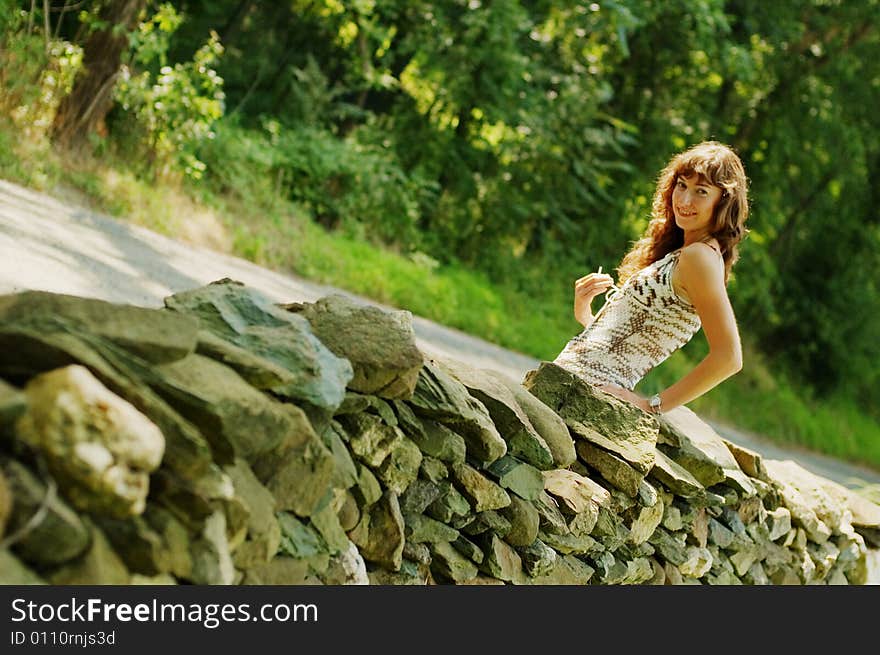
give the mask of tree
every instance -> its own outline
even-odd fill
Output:
[[[83,70],[76,79],[71,93],[61,102],[53,124],[52,137],[56,143],[69,147],[81,142],[101,124],[113,103],[112,91],[118,77],[122,56],[128,49],[128,34],[135,28],[141,11],[145,8],[147,0],[109,0],[101,9],[96,23],[84,46]]]

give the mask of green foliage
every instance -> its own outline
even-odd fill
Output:
[[[196,155],[199,144],[215,137],[214,125],[224,114],[223,80],[214,69],[224,50],[216,33],[212,32],[208,40],[195,51],[192,61],[165,65],[169,36],[179,25],[181,20],[171,5],[166,2],[153,17],[142,23],[132,39],[134,50],[132,61],[143,65],[161,64],[157,74],[147,70],[136,72],[126,65],[115,88],[116,98],[125,114],[123,118],[133,122],[130,131],[139,145],[149,153],[151,163],[161,175],[178,171],[193,179],[199,179],[205,171],[205,164]]]

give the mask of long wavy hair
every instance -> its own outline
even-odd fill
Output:
[[[704,141],[674,156],[659,174],[652,204],[651,218],[645,232],[623,259],[617,270],[620,284],[639,270],[658,260],[684,244],[684,232],[675,222],[672,203],[673,190],[679,177],[689,178],[695,173],[723,191],[713,211],[713,224],[710,235],[719,241],[725,269],[725,285],[728,281],[731,269],[738,259],[738,244],[750,231],[744,226],[749,213],[748,192],[748,180],[741,160],[730,147],[716,141]]]

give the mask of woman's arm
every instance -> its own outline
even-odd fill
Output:
[[[733,310],[726,292],[723,263],[718,256],[708,245],[697,243],[683,249],[678,262],[678,278],[699,316],[709,345],[709,352],[703,360],[681,379],[660,393],[662,411],[664,412],[689,402],[710,390],[742,368],[742,356],[740,339]],[[633,392],[612,387],[602,388],[607,391],[649,412],[648,401]]]

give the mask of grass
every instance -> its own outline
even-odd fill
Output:
[[[545,360],[552,359],[579,327],[571,316],[569,284],[546,274],[546,292],[537,298],[514,288],[491,283],[483,274],[459,267],[441,266],[426,256],[408,256],[342,233],[326,232],[297,206],[276,197],[255,200],[243,194],[213,194],[208,188],[184,189],[180,184],[148,182],[129,170],[122,161],[107,155],[100,159],[81,155],[74,157],[19,141],[8,131],[0,128],[0,177],[55,194],[188,242],[240,256],[271,269],[293,273],[313,281],[342,288],[488,340],[506,348]],[[775,373],[754,347],[747,344],[744,370],[689,405],[699,414],[784,443],[795,444],[880,470],[880,426],[847,397],[811,398],[804,385]],[[705,341],[698,337],[643,379],[638,389],[647,395],[663,388],[686,373],[705,352]]]

